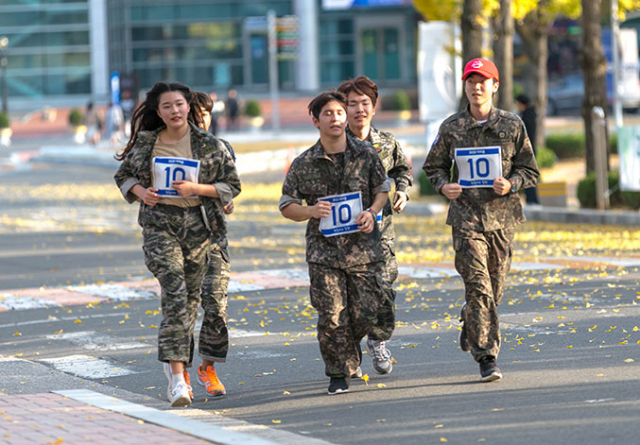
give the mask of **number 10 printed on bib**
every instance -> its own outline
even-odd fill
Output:
[[[161,157],[153,157],[153,166],[154,188],[158,189],[158,195],[168,198],[180,198],[178,192],[172,186],[172,182],[182,180],[198,183],[200,164],[199,160],[183,158]]]
[[[328,237],[352,233],[359,231],[356,221],[357,216],[363,211],[361,195],[361,191],[321,197],[318,201],[327,201],[331,203],[331,214],[327,217],[320,219],[320,230],[323,235]]]
[[[459,185],[466,188],[488,188],[493,187],[494,179],[502,176],[501,147],[498,146],[486,147],[460,148],[455,149],[455,160],[459,174]]]

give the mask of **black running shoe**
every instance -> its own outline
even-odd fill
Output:
[[[480,365],[481,382],[489,382],[501,379],[503,376],[499,368],[497,367],[495,359],[488,359],[480,362],[479,367]]]
[[[331,377],[330,382],[328,389],[328,395],[334,395],[342,393],[345,393],[349,391],[349,378],[339,378]]]

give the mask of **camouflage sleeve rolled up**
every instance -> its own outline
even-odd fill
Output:
[[[403,152],[400,143],[394,138],[393,158],[394,160],[393,167],[387,172],[388,176],[394,180],[397,191],[408,192],[413,183],[412,168]]]
[[[295,203],[302,205],[303,198],[299,188],[299,183],[297,175],[298,165],[300,163],[295,160],[290,167],[285,178],[282,189],[282,195],[279,202],[279,210],[282,210],[290,204]]]
[[[229,152],[225,150],[218,178],[213,185],[216,187],[222,206],[226,205],[234,199],[241,191],[241,183],[233,160]]]
[[[120,165],[114,177],[114,179],[122,195],[128,203],[133,203],[139,198],[130,191],[135,185],[141,182],[133,176],[130,163],[128,158],[125,158]]]
[[[372,162],[375,167],[371,169],[370,178],[370,182],[372,190],[372,196],[374,197],[379,193],[385,192],[389,192],[391,187],[387,179],[387,175],[384,166],[379,158],[375,152],[371,151]]]
[[[435,190],[440,194],[442,187],[451,181],[451,175],[452,159],[449,148],[447,143],[448,135],[443,132],[446,122],[442,126],[427,156],[422,168]]]
[[[520,119],[520,130],[515,139],[515,145],[516,151],[515,155],[512,159],[512,169],[508,179],[514,181],[517,191],[526,188],[535,187],[539,173],[532,145],[524,127],[524,123]]]

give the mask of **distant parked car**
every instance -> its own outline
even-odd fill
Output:
[[[584,80],[582,74],[574,74],[565,77],[551,84],[548,89],[548,96],[547,115],[552,116],[560,113],[575,112],[579,112],[582,105],[584,94]],[[622,105],[624,110],[635,112],[640,108],[640,96],[636,94],[625,94],[624,91],[621,95]],[[607,100],[610,107],[613,105],[613,89],[607,81]]]

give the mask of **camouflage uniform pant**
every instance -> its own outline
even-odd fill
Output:
[[[385,297],[378,311],[375,324],[372,330],[368,334],[369,339],[380,341],[388,341],[392,335],[395,327],[395,303],[396,293],[393,288],[393,284],[398,276],[398,265],[395,254],[394,241],[394,237],[390,238],[382,238],[381,243],[383,256],[382,275]]]
[[[228,305],[227,292],[230,275],[230,266],[228,250],[216,243],[212,243],[208,268],[203,281],[201,295],[204,314],[198,343],[199,355],[204,359],[216,362],[225,362],[229,345],[229,341],[227,325],[227,309]]]
[[[473,357],[478,362],[485,358],[497,358],[500,347],[500,339],[499,320],[497,308],[501,302],[504,289],[504,283],[511,264],[514,228],[509,228],[486,232],[479,232],[453,227],[453,243],[455,251],[455,267],[463,279],[465,286],[465,295],[466,305],[461,314],[461,318],[465,326],[469,343]]]
[[[320,349],[325,365],[325,374],[330,377],[348,377],[354,373],[360,364],[361,358],[360,341],[371,330],[379,306],[384,298],[384,285],[380,277],[381,263],[373,263],[351,267],[344,269],[338,269],[315,263],[309,263],[311,305],[318,311],[318,338]]]
[[[189,367],[192,363],[195,343],[193,334],[197,316],[197,310],[200,303],[200,290],[208,262],[207,258],[210,244],[210,235],[205,227],[198,207],[185,208],[159,204],[152,208],[153,213],[143,228],[143,248],[147,267],[159,281],[161,288],[161,297],[162,319],[158,334],[158,359],[163,362],[172,361],[184,362]]]

